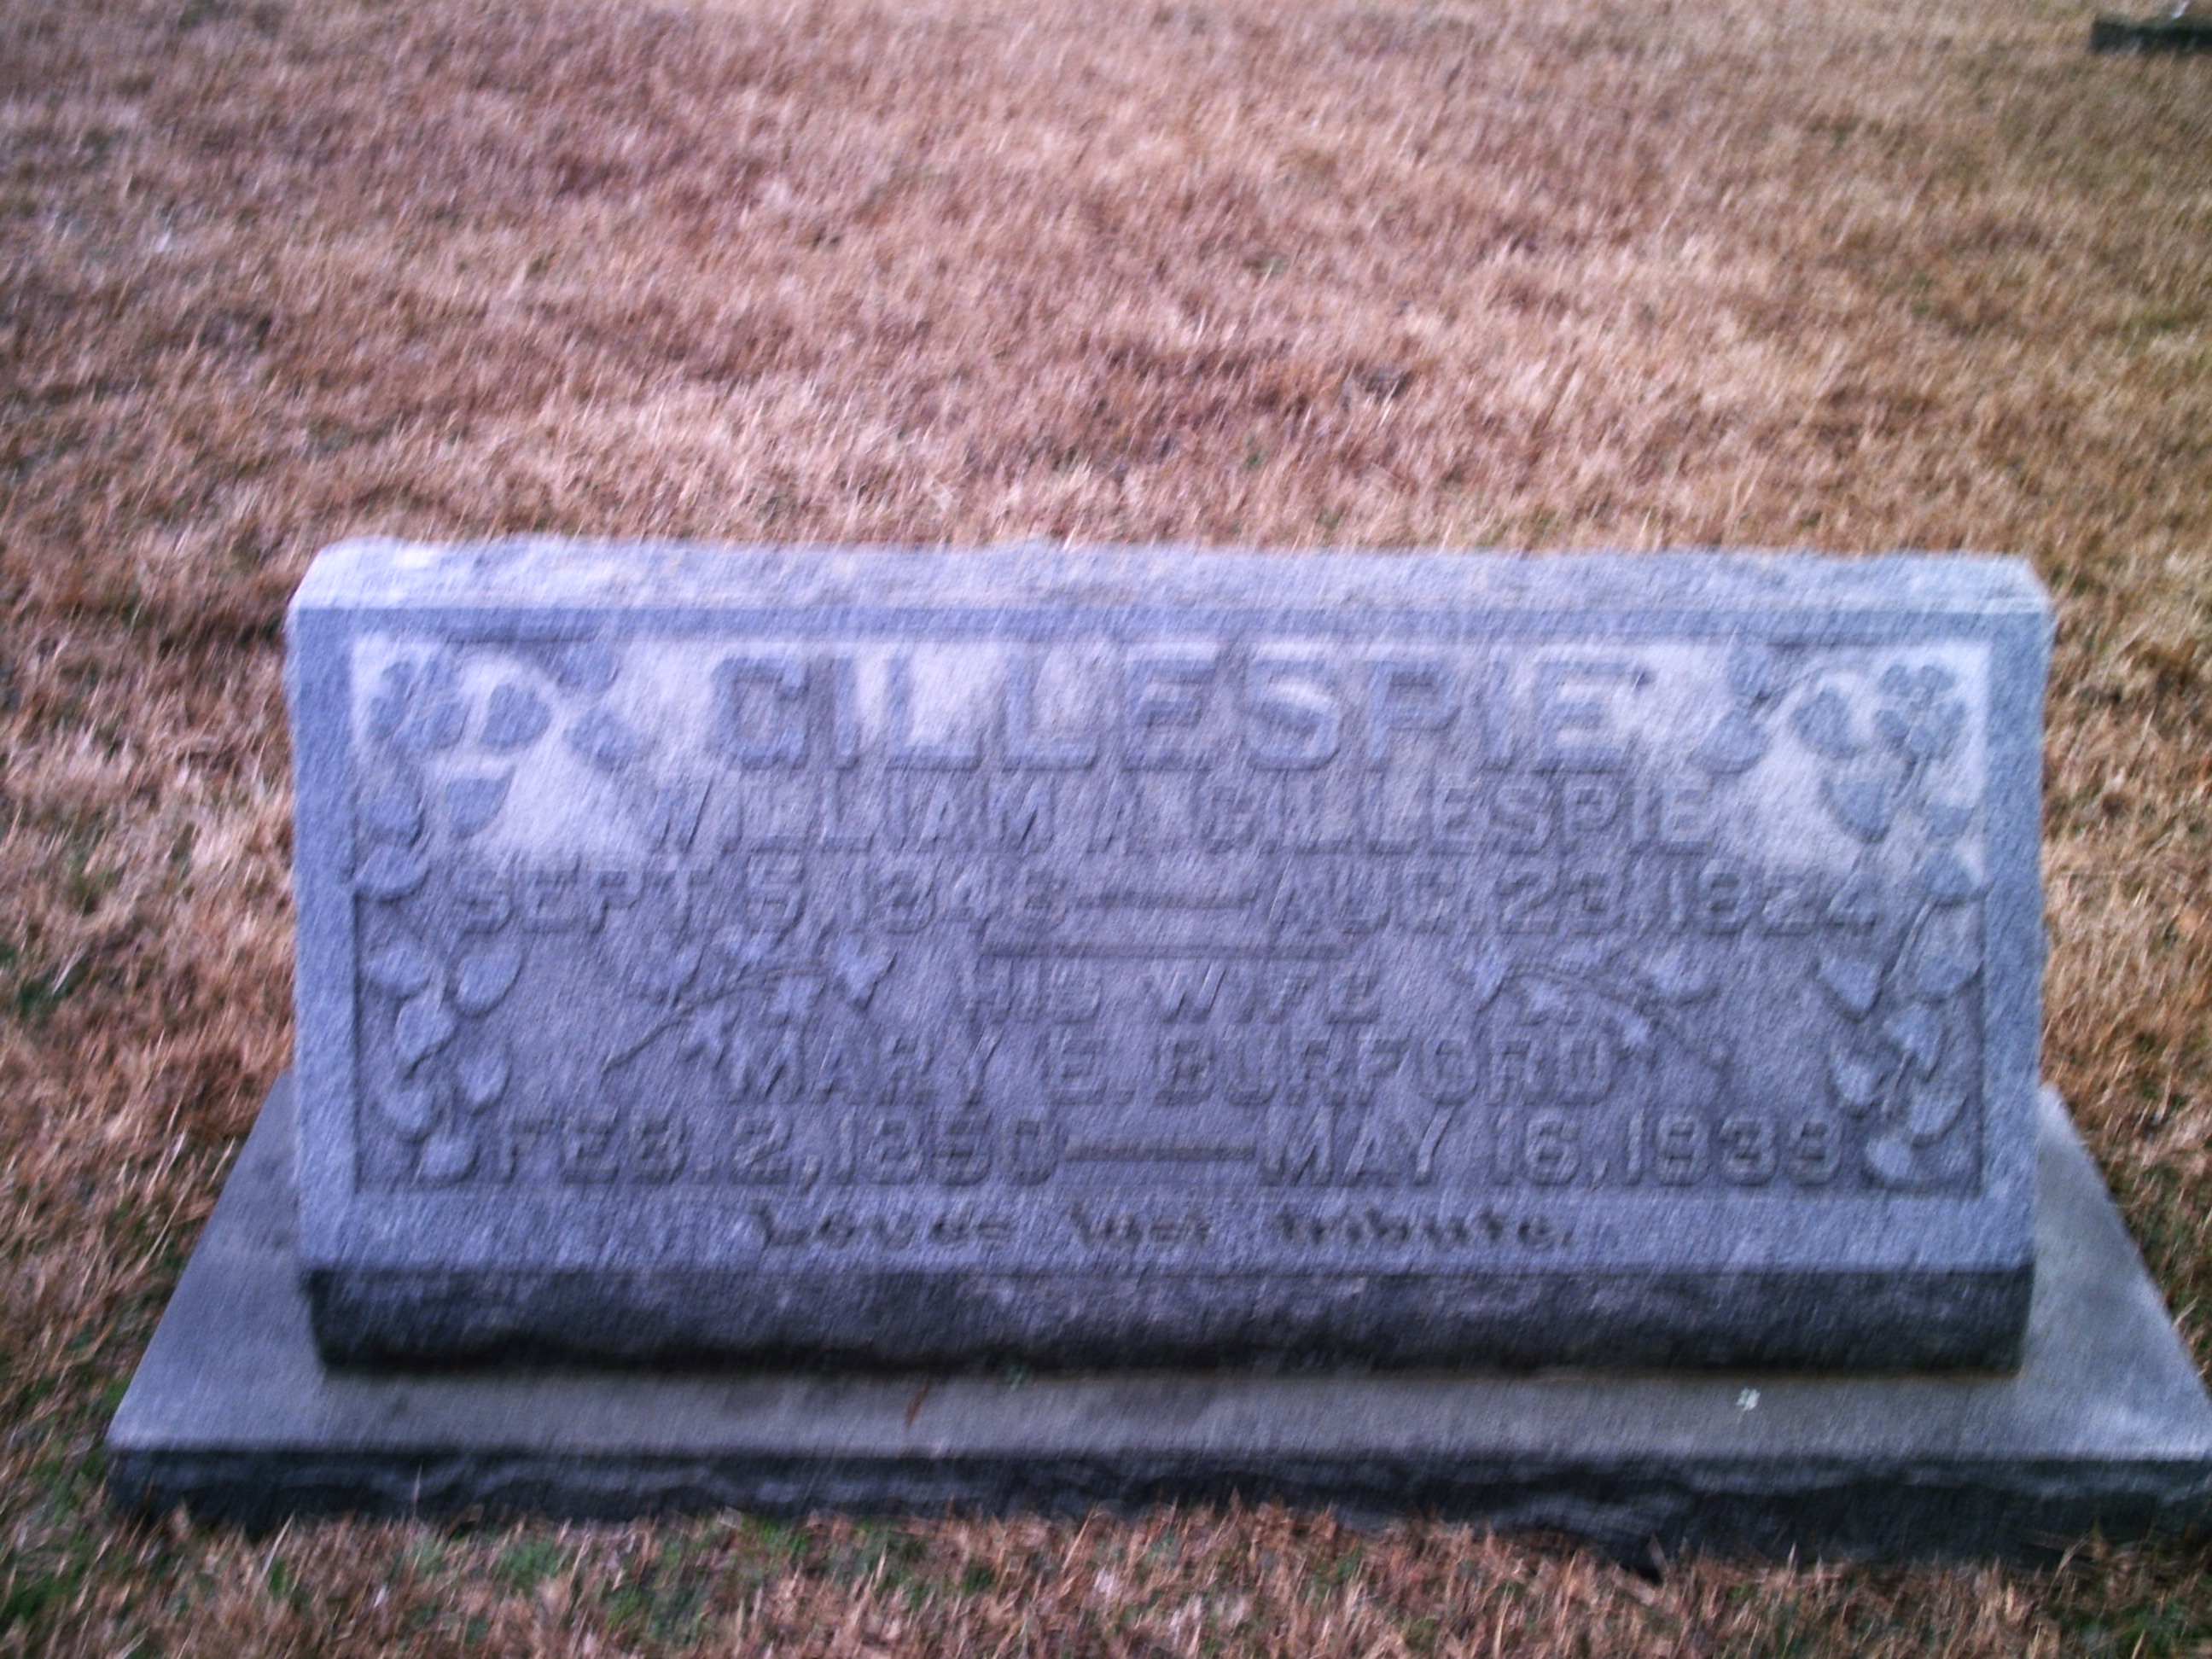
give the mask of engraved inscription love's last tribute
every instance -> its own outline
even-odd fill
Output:
[[[2028,578],[1997,562],[891,553],[356,544],[323,556],[292,618],[301,802],[303,1220],[320,1335],[337,1354],[551,1351],[930,1359],[1314,1357],[1882,1364],[2002,1359],[2024,1310],[2036,975],[2035,745],[2047,616]]]

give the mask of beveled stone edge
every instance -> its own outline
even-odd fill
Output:
[[[1786,550],[1668,549],[1639,552],[1397,548],[1310,550],[1149,544],[1012,544],[969,548],[525,538],[441,544],[369,537],[335,543],[317,553],[291,605],[292,613],[420,607],[459,612],[591,609],[660,614],[760,605],[818,610],[882,609],[918,605],[1154,607],[1205,603],[1352,610],[1369,619],[1437,610],[1756,611],[1803,617],[1825,613],[2051,617],[2051,602],[2028,561],[2009,555],[1893,551],[1856,557]],[[501,581],[527,566],[527,581]]]
[[[305,1275],[319,1350],[330,1363],[357,1365],[556,1362],[976,1370],[1013,1364],[1066,1370],[1317,1364],[1353,1360],[1378,1369],[1570,1366],[1868,1370],[2017,1368],[2034,1281],[2033,1261],[1998,1270],[1703,1273],[1693,1270],[1577,1273],[1224,1273],[1146,1275],[1109,1273],[844,1272],[833,1307],[815,1302],[806,1280],[708,1271],[609,1273],[435,1272],[318,1266]]]
[[[1333,1459],[1204,1455],[921,1457],[852,1456],[560,1456],[507,1453],[441,1455],[181,1452],[133,1449],[112,1453],[106,1482],[112,1503],[148,1517],[176,1510],[264,1533],[298,1518],[335,1515],[495,1520],[540,1516],[605,1522],[727,1510],[794,1520],[828,1512],[887,1516],[1141,1514],[1161,1506],[1279,1502],[1371,1526],[1408,1515],[1511,1532],[1565,1531],[1622,1560],[1704,1553],[1781,1559],[2011,1559],[2046,1561],[2094,1532],[2113,1542],[2202,1536],[2212,1515],[2212,1462],[2184,1468],[2153,1459],[2106,1462],[1809,1459],[1800,1462],[1657,1459],[1599,1464],[1571,1457],[1433,1459],[1367,1454]]]

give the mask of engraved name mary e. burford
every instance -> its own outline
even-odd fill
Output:
[[[675,638],[456,641],[367,630],[353,642],[360,1177],[368,1187],[653,1186],[757,1194],[765,1231],[830,1224],[775,1203],[810,1194],[1066,1190],[1070,1225],[1188,1243],[1241,1195],[1279,1239],[1456,1230],[1466,1243],[1528,1234],[1546,1194],[1961,1194],[1979,1180],[1984,646],[1797,647],[1692,639],[1554,647],[1340,643],[1255,636],[999,641]],[[983,1203],[901,1224],[985,1232],[1005,1224]],[[1109,1176],[1158,1200],[1133,1210],[1087,1200]]]

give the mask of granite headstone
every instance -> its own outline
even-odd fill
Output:
[[[2041,930],[2037,863],[2040,718],[2051,615],[2025,564],[1991,559],[882,551],[518,543],[445,548],[377,540],[323,553],[289,616],[297,835],[301,1260],[320,1349],[340,1361],[567,1356],[896,1364],[1206,1363],[2002,1366],[2016,1360],[2032,1286]]]

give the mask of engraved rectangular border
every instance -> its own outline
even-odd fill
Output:
[[[586,1266],[594,1250],[570,1231],[585,1211],[576,1200],[358,1192],[351,1181],[354,925],[346,854],[353,841],[349,643],[359,632],[398,631],[440,639],[691,636],[1052,640],[1104,636],[1149,641],[1252,630],[1353,643],[1404,639],[1467,646],[1746,638],[1820,646],[1895,645],[1962,636],[1989,642],[1984,1096],[1988,1139],[1984,1190],[1972,1200],[1871,1194],[1833,1200],[1814,1225],[1785,1199],[1637,1199],[1697,1245],[1688,1255],[1618,1247],[1580,1257],[1590,1268],[1806,1267],[1829,1271],[2017,1265],[2029,1255],[2043,936],[2039,872],[2041,716],[2051,625],[2047,601],[2021,561],[1894,556],[1860,562],[1797,556],[1199,553],[1170,550],[912,552],[531,542],[438,550],[394,543],[346,544],[318,556],[287,617],[298,822],[295,874],[299,916],[298,1058],[306,1124],[300,1151],[305,1259],[398,1267],[494,1266],[568,1234],[568,1264]],[[597,1194],[588,1204],[611,1242],[657,1201]],[[1546,1211],[1565,1220],[1624,1209],[1620,1195],[1551,1195]],[[1097,1271],[1095,1260],[1024,1261],[1014,1271]],[[1376,1262],[1332,1261],[1303,1272],[1376,1271]],[[715,1199],[692,1207],[738,1213],[745,1201]],[[1206,1261],[1147,1272],[1208,1273]],[[871,588],[896,603],[860,604]]]

